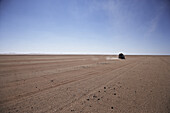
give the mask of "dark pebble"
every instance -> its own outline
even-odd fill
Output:
[[[53,82],[53,80],[50,81]]]
[[[97,98],[97,96],[95,95],[92,97]]]
[[[89,99],[86,100],[89,101]]]
[[[73,111],[75,110],[70,110]]]
[[[100,100],[100,98],[97,99]]]
[[[103,88],[106,89],[106,87]]]
[[[113,109],[113,107],[110,108]]]
[[[116,95],[116,93],[113,94]]]

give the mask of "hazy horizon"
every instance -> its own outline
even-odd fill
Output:
[[[170,1],[168,0],[121,0],[0,0],[0,54],[117,54],[121,52],[126,54],[139,55],[170,55]]]

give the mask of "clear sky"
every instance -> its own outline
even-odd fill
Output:
[[[122,52],[126,54],[166,54],[170,55],[170,0],[0,0],[0,53],[53,53],[62,54],[66,53],[91,54],[113,54],[117,53]]]

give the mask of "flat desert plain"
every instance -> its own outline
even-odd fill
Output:
[[[170,113],[170,56],[126,56],[126,60],[120,60],[116,58],[118,56],[92,55],[0,55],[0,113]]]

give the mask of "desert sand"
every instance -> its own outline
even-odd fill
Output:
[[[0,55],[0,113],[170,113],[170,56],[126,56],[126,60],[120,60],[116,58],[118,56],[92,55]]]

